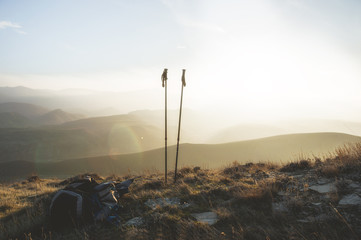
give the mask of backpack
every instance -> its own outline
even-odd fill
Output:
[[[130,185],[135,179],[132,179],[119,183],[114,182],[98,183],[90,177],[87,178],[71,182],[68,186],[56,193],[52,199],[50,206],[50,224],[56,229],[70,227],[77,227],[81,225],[97,221],[107,221],[116,224],[120,224],[120,219],[117,213],[118,207],[118,198],[129,191],[128,189]]]

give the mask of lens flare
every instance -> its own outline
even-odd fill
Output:
[[[115,124],[112,128],[109,134],[108,139],[108,152],[109,156],[122,154],[126,153],[130,153],[141,152],[143,151],[141,142],[143,137],[138,135],[134,130],[132,126],[128,126],[121,124]]]

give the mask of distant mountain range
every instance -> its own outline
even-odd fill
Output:
[[[56,109],[54,110],[49,112],[38,117],[36,120],[39,124],[44,125],[55,125],[64,123],[77,120],[83,118],[84,118],[84,116],[80,114],[72,114],[64,111],[60,109]]]
[[[9,102],[21,102],[43,106],[49,109],[62,109],[68,112],[75,112],[90,116],[113,115],[125,113],[139,109],[158,108],[163,105],[163,98],[158,92],[149,90],[145,91],[113,92],[107,92],[79,89],[53,90],[32,89],[21,86],[16,87],[0,87],[0,103]]]
[[[103,155],[111,155],[145,151],[162,146],[164,140],[162,130],[154,126],[147,124],[135,116],[127,115],[118,115],[114,116],[90,118],[67,122],[63,124],[26,128],[0,128],[0,162],[9,161],[17,161],[22,160],[34,162],[57,161],[72,158],[89,157]],[[58,120],[58,115],[63,117],[63,113],[58,111],[53,111],[48,114],[42,115],[41,120]]]
[[[164,105],[163,92],[152,90],[128,92],[105,92],[81,89],[51,90],[32,89],[20,86],[18,87],[0,87],[0,103],[13,102],[32,104],[46,110],[43,114],[61,108],[63,112],[76,115],[73,119],[78,119],[80,115],[91,117],[96,117],[117,115],[124,114],[134,115],[148,125],[151,125],[164,131],[164,110],[143,110],[146,109],[161,109]],[[273,123],[268,121],[258,122],[245,122],[239,112],[239,109],[234,109],[230,106],[228,115],[219,111],[221,109],[205,110],[200,109],[196,111],[185,108],[183,112],[181,141],[192,143],[221,143],[234,141],[245,140],[284,134],[297,133],[320,132],[340,132],[355,135],[361,135],[361,123],[357,119],[353,122],[349,121],[326,119],[299,119],[279,121]],[[172,135],[176,134],[178,122],[178,109],[174,110],[168,108],[168,129]],[[72,118],[64,116],[64,113],[55,112],[52,120],[48,124],[57,124],[71,120]],[[30,108],[29,114],[38,114],[39,109]],[[17,112],[28,118],[30,117],[23,112]],[[10,119],[15,116],[6,116],[6,119]],[[8,124],[7,126],[16,126],[16,124]],[[38,123],[43,124],[40,118]],[[25,127],[31,124],[24,124]],[[5,112],[15,112],[9,110]],[[14,122],[18,121],[15,117]],[[55,119],[64,119],[59,121]],[[4,120],[5,123],[10,120]],[[20,121],[19,126],[22,126]]]
[[[348,143],[353,143],[361,141],[360,137],[345,134],[335,133],[314,133],[310,134],[295,134],[278,136],[246,141],[235,142],[223,144],[182,144],[180,148],[179,163],[180,167],[185,166],[199,166],[203,168],[212,168],[223,167],[228,165],[235,161],[242,163],[253,162],[285,163],[292,160],[298,160],[316,156],[321,157],[326,157],[338,147]],[[164,167],[164,148],[158,148],[153,150],[131,154],[113,155],[109,155],[87,158],[71,159],[63,161],[52,162],[26,161],[18,161],[4,162],[0,163],[0,175],[3,180],[16,177],[23,177],[33,173],[39,174],[42,176],[67,176],[80,173],[89,172],[95,172],[104,175],[116,174],[137,173],[147,170],[157,170],[162,171]],[[168,161],[169,170],[173,170],[175,155],[175,145],[169,147],[168,154]]]
[[[33,125],[33,122],[28,118],[16,112],[0,112],[0,128],[25,128],[29,127]]]
[[[48,162],[79,158],[109,155],[127,154],[141,152],[164,147],[164,112],[160,110],[156,111],[143,110],[121,115],[85,118],[78,114],[71,114],[59,109],[55,110],[50,110],[41,106],[31,104],[13,103],[0,103],[0,162],[13,161]],[[254,124],[242,124],[220,130],[217,126],[217,120],[203,116],[196,112],[186,109],[183,113],[183,122],[181,134],[181,143],[220,143],[240,141],[296,132],[300,133],[309,130],[309,132],[331,132],[335,131],[357,135],[361,135],[361,123],[333,121],[316,122],[294,123],[282,123],[277,126]],[[178,116],[178,111],[170,110],[168,114],[168,145],[176,144]]]
[[[21,128],[35,126],[48,125],[52,125],[61,124],[69,121],[73,121],[84,117],[83,115],[77,114],[72,114],[64,111],[60,109],[52,110],[52,111],[44,107],[32,104],[25,103],[9,102],[4,103],[0,103],[0,128]]]
[[[88,110],[82,110],[69,112],[52,106],[66,106],[75,109],[85,103],[89,106],[93,106],[94,111],[102,111],[99,106],[105,107],[102,114],[118,112],[110,107],[107,101],[121,101],[120,107],[128,104],[129,109],[133,107],[135,103],[141,106],[152,93],[147,93],[146,97],[141,101],[135,98],[140,96],[140,92],[132,93],[106,93],[83,90],[68,90],[62,91],[36,90],[22,87],[8,88],[0,87],[0,164],[5,163],[25,161],[32,164],[51,164],[71,159],[89,159],[84,161],[96,161],[91,159],[96,158],[106,162],[114,158],[127,162],[123,156],[131,156],[132,161],[140,166],[149,167],[147,163],[152,163],[155,168],[159,167],[154,161],[163,157],[164,135],[164,110],[142,110],[132,111],[126,114],[116,114],[107,116],[85,117],[82,113]],[[249,161],[289,159],[291,155],[296,155],[301,152],[306,153],[312,152],[316,154],[331,151],[335,147],[348,141],[353,142],[358,141],[361,134],[361,123],[332,120],[301,120],[262,124],[254,123],[244,123],[233,125],[227,125],[224,121],[225,115],[183,109],[181,135],[180,143],[192,143],[182,145],[182,149],[183,162],[191,164],[196,163],[212,166],[212,164],[228,163],[232,160]],[[168,110],[168,146],[176,144],[179,110]],[[294,135],[299,137],[306,136],[301,140],[293,141],[290,133],[313,133],[317,135]],[[288,136],[283,138],[274,137],[267,141],[260,138],[282,135]],[[9,100],[24,100],[24,102],[1,102]],[[217,146],[235,146],[231,150]],[[142,163],[135,155],[147,160]],[[173,151],[171,146],[168,154],[174,155]],[[99,99],[108,99],[101,103],[97,103]],[[232,118],[228,123],[239,121]],[[325,132],[339,132],[332,134]],[[271,152],[276,148],[278,152]],[[264,141],[268,143],[257,144]]]
[[[213,132],[212,135],[207,138],[207,143],[222,143],[243,140],[247,140],[286,134],[301,133],[335,132],[346,133],[352,135],[361,136],[361,122],[354,122],[337,120],[321,119],[305,119],[307,120],[299,119],[301,120],[285,121],[280,121],[276,123],[262,124],[250,124],[244,123],[221,129]]]
[[[15,112],[24,116],[25,117],[30,119],[38,117],[49,112],[50,112],[50,110],[44,107],[37,105],[27,103],[17,102],[6,102],[4,103],[0,103],[0,112]]]

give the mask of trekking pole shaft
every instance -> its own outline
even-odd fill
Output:
[[[165,183],[167,183],[167,81],[165,81]]]
[[[177,146],[176,153],[176,157],[175,170],[174,183],[176,182],[177,176],[177,170],[178,160],[179,146],[180,134],[181,122],[182,108],[183,92],[184,85],[182,83],[181,93],[180,110],[179,118],[178,129]]]

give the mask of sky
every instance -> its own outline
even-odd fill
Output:
[[[185,107],[211,110],[220,114],[228,111],[252,120],[294,117],[315,118],[334,118],[361,121],[361,1],[357,0],[223,0],[101,0],[0,0],[0,86],[21,86],[45,89],[64,89],[75,88],[122,92],[144,90],[163,92],[160,76],[164,68],[168,68],[168,83],[171,106],[176,107],[179,101],[182,69],[186,69]]]

